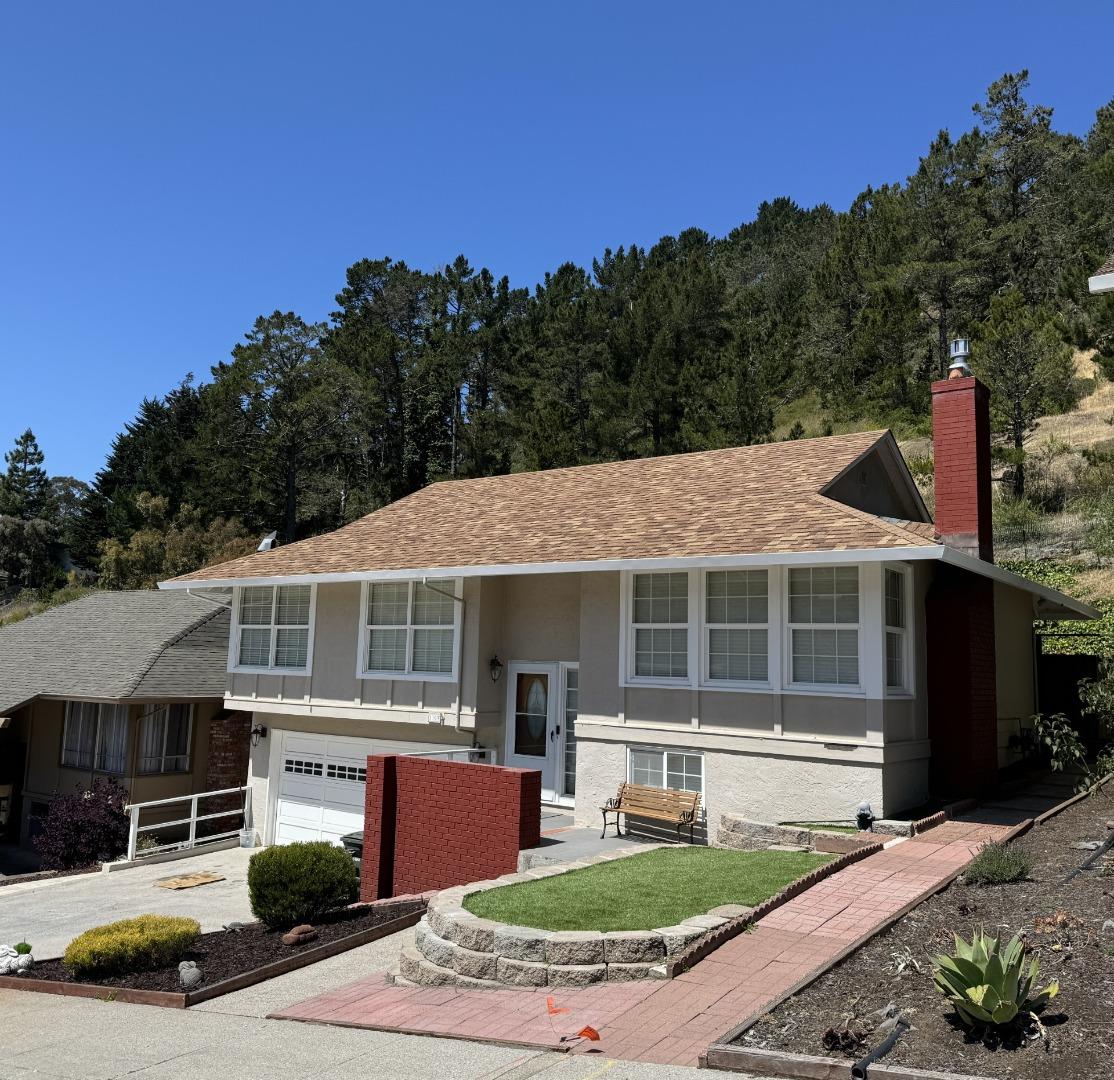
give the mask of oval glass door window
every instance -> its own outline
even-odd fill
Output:
[[[515,725],[515,754],[534,757],[546,757],[548,750],[547,743],[549,678],[544,674],[523,673],[517,675]]]

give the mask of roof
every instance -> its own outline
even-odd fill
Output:
[[[900,454],[890,432],[875,431],[569,468],[436,483],[331,533],[211,566],[163,584],[171,587],[304,577],[335,580],[405,571],[491,572],[492,568],[565,567],[570,563],[607,565],[626,560],[668,559],[874,549],[897,552],[926,544],[923,529],[856,509],[821,493],[858,461],[877,449],[899,463]],[[911,505],[924,510],[911,479],[901,463]]]
[[[1114,253],[1101,265],[1089,279],[1089,288],[1092,293],[1114,291]]]
[[[108,700],[223,697],[227,678],[228,608],[185,592],[135,591],[115,592],[99,591],[0,629],[0,715],[5,715],[35,697],[44,696]]]

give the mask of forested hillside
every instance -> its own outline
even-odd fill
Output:
[[[1003,76],[974,108],[973,127],[957,136],[941,130],[904,182],[867,187],[845,212],[771,197],[751,219],[720,239],[694,227],[650,247],[604,248],[589,268],[563,262],[530,292],[461,256],[432,273],[389,258],[366,258],[349,267],[329,321],[317,324],[283,311],[261,316],[202,382],[188,378],[162,400],[147,400],[111,447],[94,483],[64,515],[52,503],[0,505],[0,588],[39,587],[55,582],[61,547],[109,587],[135,586],[252,548],[273,529],[284,541],[328,530],[436,480],[722,446],[886,424],[907,436],[928,432],[928,384],[944,372],[949,337],[972,337],[974,369],[992,387],[1004,502],[1029,506],[1037,418],[1067,410],[1114,372],[1114,296],[1088,296],[1086,279],[1114,246],[1114,100],[1101,108],[1085,137],[1056,132],[1050,107],[1026,100],[1026,73]],[[13,542],[34,533],[41,550],[53,549],[54,571],[11,556]],[[1097,363],[1089,383],[1072,364],[1081,349]],[[1089,467],[1114,471],[1100,439]],[[1096,495],[1087,514],[1110,511]],[[11,468],[0,493],[19,486]]]

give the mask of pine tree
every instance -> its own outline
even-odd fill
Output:
[[[43,467],[44,456],[32,431],[28,429],[16,438],[14,448],[5,454],[6,471],[0,479],[0,513],[19,518],[25,521],[43,518],[48,513],[50,488],[46,471]]]

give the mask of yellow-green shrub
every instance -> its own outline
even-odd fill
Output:
[[[200,935],[200,924],[192,918],[148,914],[93,928],[79,935],[67,946],[63,958],[64,965],[78,977],[115,976],[162,967],[180,961],[194,945]]]

